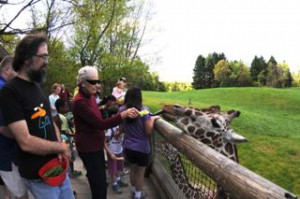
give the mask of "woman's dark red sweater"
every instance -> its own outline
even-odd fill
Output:
[[[122,123],[122,119],[120,113],[114,116],[107,119],[103,119],[101,114],[96,103],[94,96],[86,93],[81,89],[79,91],[72,103],[73,113],[74,117],[75,131],[75,142],[77,150],[82,153],[93,152],[99,151],[104,148],[104,141],[105,135],[104,130],[111,128],[118,125],[118,124]]]

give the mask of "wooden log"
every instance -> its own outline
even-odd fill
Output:
[[[158,132],[169,142],[192,161],[195,165],[215,181],[229,193],[232,198],[241,199],[241,198],[254,199],[274,199],[297,198],[295,195],[251,171],[247,169],[207,146],[201,142],[188,135],[184,134],[181,130],[165,121],[160,119],[155,121],[155,130]]]

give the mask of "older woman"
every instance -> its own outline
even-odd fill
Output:
[[[114,127],[121,123],[124,118],[135,118],[139,116],[138,110],[134,108],[130,108],[123,112],[107,119],[103,119],[101,113],[98,108],[94,95],[100,87],[100,82],[96,68],[91,66],[85,66],[78,71],[77,83],[79,87],[78,93],[72,102],[75,127],[75,142],[79,156],[87,170],[87,176],[93,199],[105,199],[107,192],[106,176],[104,154],[104,143],[105,135],[104,130]]]

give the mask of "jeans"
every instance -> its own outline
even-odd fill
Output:
[[[54,187],[47,184],[40,179],[33,180],[23,179],[24,182],[29,191],[31,192],[35,199],[75,199],[73,193],[73,192],[69,178],[67,174],[65,181],[60,185]]]
[[[96,152],[82,153],[78,152],[78,154],[82,161],[87,171],[87,176],[92,195],[92,199],[106,199],[107,195],[107,191],[106,172],[104,154],[104,150],[101,150]]]

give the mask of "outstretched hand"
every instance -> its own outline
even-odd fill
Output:
[[[122,118],[135,118],[139,117],[139,111],[135,108],[131,108],[127,109],[128,110],[122,112],[121,115]]]

